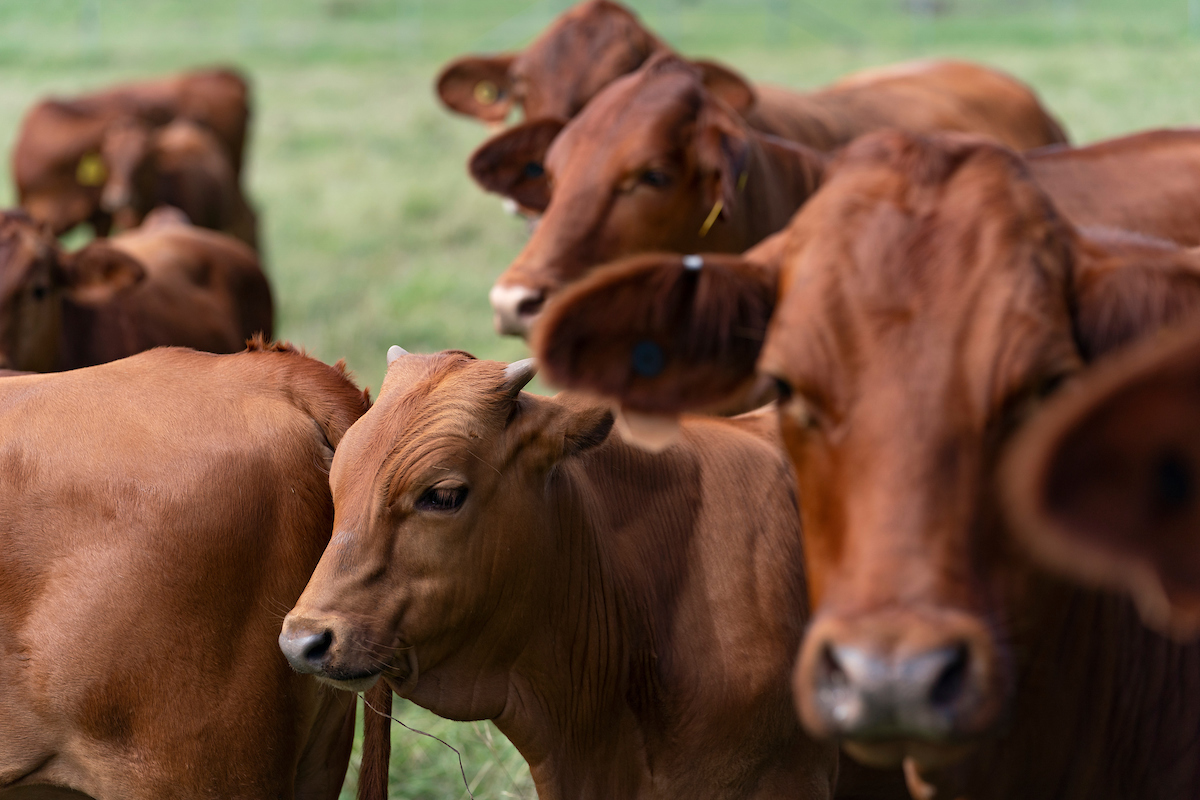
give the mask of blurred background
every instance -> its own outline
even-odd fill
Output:
[[[520,48],[570,4],[565,0],[108,0],[0,1],[0,144],[8,153],[24,110],[46,94],[68,95],[116,82],[211,64],[235,65],[249,76],[255,93],[246,187],[260,212],[266,264],[275,292],[279,335],[329,362],[344,358],[362,384],[378,389],[389,344],[420,352],[458,347],[484,358],[509,360],[526,356],[524,343],[494,335],[486,290],[522,246],[526,227],[473,185],[464,168],[469,153],[488,136],[484,126],[443,110],[431,87],[440,65],[458,55]],[[751,79],[798,87],[817,86],[859,68],[930,55],[955,55],[1003,68],[1034,86],[1077,144],[1146,128],[1200,124],[1200,0],[626,0],[663,39],[686,55],[720,58]],[[462,753],[462,771],[456,753],[436,741],[396,726],[393,733],[392,798],[431,798],[489,798],[534,796],[523,760],[490,724],[443,722],[408,704],[397,702],[396,717],[444,739]],[[5,158],[0,201],[9,207],[16,201]],[[342,796],[353,797],[355,766]]]

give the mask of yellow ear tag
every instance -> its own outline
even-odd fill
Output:
[[[709,215],[702,225],[699,231],[699,237],[704,238],[719,216],[723,208],[723,200],[719,198],[714,205]]]
[[[77,167],[76,176],[77,181],[81,186],[94,187],[103,185],[107,177],[107,170],[99,154],[95,153],[88,153],[81,158]]]
[[[482,105],[490,105],[496,102],[499,96],[499,90],[496,84],[488,80],[481,80],[474,86],[474,97],[476,101]]]

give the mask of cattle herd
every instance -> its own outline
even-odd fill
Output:
[[[385,380],[373,404],[345,372],[272,340],[273,302],[257,252],[256,216],[240,185],[251,98],[233,70],[203,70],[38,104],[25,115],[11,161],[20,207],[0,216],[0,798],[337,798],[356,736],[356,692],[365,695],[359,798],[387,797],[392,693],[452,720],[493,720],[527,760],[540,799],[1197,800],[1200,783],[1200,129],[1152,130],[1076,148],[1031,88],[996,70],[963,61],[920,61],[860,72],[810,93],[752,84],[728,67],[679,55],[612,0],[584,0],[519,53],[461,58],[444,67],[435,88],[446,107],[502,128],[469,157],[469,174],[529,221],[530,239],[490,292],[498,332],[527,337],[536,358],[504,365],[454,350],[424,356],[391,347]],[[82,223],[98,237],[71,253],[56,238]],[[538,369],[564,392],[552,398],[522,392]]]

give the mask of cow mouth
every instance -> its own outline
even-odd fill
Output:
[[[908,763],[918,770],[935,770],[951,766],[965,758],[975,746],[971,743],[944,743],[916,740],[897,740],[867,741],[846,739],[841,742],[842,749],[855,760],[867,766],[877,768],[896,768]]]

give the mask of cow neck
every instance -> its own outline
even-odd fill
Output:
[[[750,147],[743,176],[738,182],[744,187],[738,191],[732,228],[740,231],[739,239],[742,244],[737,250],[745,250],[787,226],[792,217],[817,189],[823,177],[828,157],[823,153],[770,136],[750,133]]]
[[[966,795],[976,800],[1022,797],[1031,800],[1162,800],[1200,796],[1200,644],[1180,645],[1156,634],[1142,625],[1132,604],[1124,598],[1073,586],[1026,565],[1019,593],[1028,600],[1014,612],[1012,644],[1017,658],[1016,703],[1001,738],[985,743],[964,764],[940,777],[947,789],[937,797]]]

